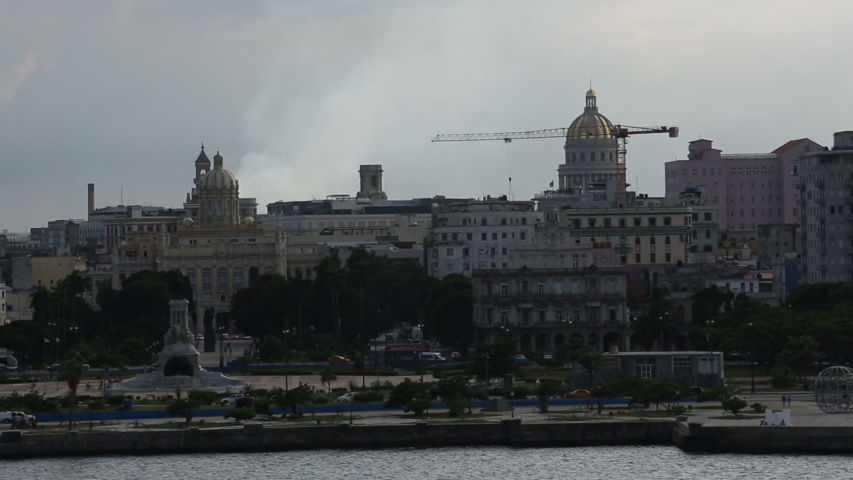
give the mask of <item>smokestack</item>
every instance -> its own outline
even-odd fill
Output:
[[[88,183],[88,212],[91,216],[95,209],[95,183]]]

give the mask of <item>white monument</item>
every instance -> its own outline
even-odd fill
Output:
[[[179,388],[214,387],[242,386],[246,383],[238,379],[225,376],[220,373],[205,371],[199,364],[199,353],[194,346],[194,337],[188,325],[188,301],[184,299],[170,300],[170,327],[164,338],[164,348],[160,354],[156,370],[149,373],[140,374],[127,381],[113,384],[112,390],[170,389]]]

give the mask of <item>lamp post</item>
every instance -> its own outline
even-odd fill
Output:
[[[485,358],[485,374],[486,388],[490,387],[489,386],[489,379],[490,381],[489,374],[489,363],[490,355],[486,353]]]
[[[753,324],[752,322],[749,323],[750,331],[750,338],[751,348],[750,357],[751,383],[751,387],[750,391],[754,394],[756,390],[755,389],[755,379],[754,370],[755,358],[756,354],[754,345]]]
[[[312,401],[312,416],[315,415],[315,386],[313,385],[311,385]]]
[[[219,364],[220,368],[224,368],[224,351],[223,349],[224,345],[224,341],[223,337],[225,328],[221,326],[218,328],[219,336],[219,345],[220,355]]]
[[[706,333],[706,341],[708,345],[709,356],[709,360],[711,365],[711,374],[714,375],[714,367],[715,359],[713,356],[713,346],[711,342],[711,331],[713,327],[714,320],[708,320],[707,324],[708,326]],[[717,384],[716,377],[714,380],[715,387]]]
[[[515,392],[511,390],[510,394],[511,414],[511,418],[514,418],[514,400]]]
[[[289,390],[288,370],[289,366],[289,358],[290,354],[288,340],[289,335],[290,331],[289,329],[284,329],[283,332],[285,343],[285,355],[286,367],[284,371],[285,377],[285,391]]]
[[[351,399],[349,403],[349,424],[352,425],[353,423],[353,406],[354,400]]]

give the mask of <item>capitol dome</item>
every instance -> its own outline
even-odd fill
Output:
[[[608,118],[599,113],[596,103],[596,92],[591,89],[586,92],[586,104],[583,113],[574,120],[568,128],[567,135],[567,141],[583,139],[613,139],[613,125]]]
[[[201,189],[238,189],[238,182],[235,176],[229,171],[223,168],[223,158],[218,151],[214,158],[214,162],[213,169],[208,172],[201,177],[198,182],[198,187]]]

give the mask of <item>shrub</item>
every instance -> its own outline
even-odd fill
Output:
[[[254,411],[259,415],[270,415],[271,413],[270,408],[272,404],[272,401],[266,398],[260,398],[255,401],[254,406]]]
[[[256,414],[254,408],[234,408],[230,409],[225,413],[224,418],[228,419],[231,418],[235,419],[236,421],[243,420],[248,420],[253,418]]]
[[[205,390],[197,390],[189,392],[189,398],[197,402],[202,405],[211,405],[216,403],[219,396],[217,392]]]
[[[94,398],[96,399],[89,400],[87,405],[89,410],[99,410],[103,409],[105,405],[105,401],[101,398]]]
[[[124,396],[120,394],[113,394],[115,395],[110,395],[106,397],[106,404],[112,406],[118,406],[122,405],[124,398]]]
[[[385,396],[384,392],[375,389],[372,389],[359,392],[355,395],[355,402],[381,402],[385,400]]]
[[[793,387],[796,380],[796,374],[790,367],[784,366],[776,366],[771,373],[771,385],[775,388],[780,388],[785,389]]]
[[[732,414],[737,415],[742,410],[748,406],[747,402],[741,398],[735,397],[722,401],[722,405],[724,412],[729,410]]]
[[[325,404],[329,403],[329,399],[327,396],[323,395],[319,395],[315,394],[313,400],[314,405],[318,405]]]
[[[752,404],[750,408],[756,413],[764,413],[767,408],[767,406],[758,402]]]
[[[255,388],[252,395],[256,398],[267,398],[271,395],[270,394],[269,390],[260,388],[256,389]]]
[[[675,406],[670,409],[670,412],[677,416],[685,414],[688,410],[688,408],[684,406],[680,405],[676,406]]]
[[[238,409],[245,408],[251,408],[254,402],[253,398],[249,397],[240,397],[242,398],[238,398],[235,402],[235,408]]]

